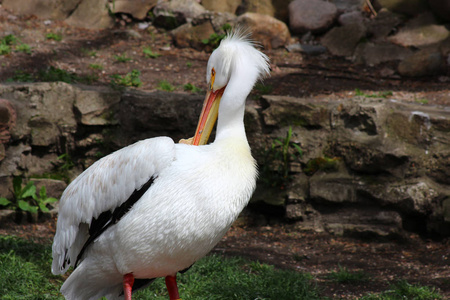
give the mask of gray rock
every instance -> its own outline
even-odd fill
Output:
[[[329,128],[329,117],[323,103],[313,103],[307,100],[284,96],[263,95],[263,100],[267,102],[268,106],[262,113],[263,119],[265,124],[271,126],[280,126],[299,125],[304,127],[323,128]]]
[[[9,100],[14,107],[17,113],[17,121],[15,127],[10,130],[13,139],[21,139],[27,136],[32,136],[34,145],[44,145],[55,144],[60,134],[70,134],[76,131],[76,122],[73,110],[73,105],[75,98],[75,87],[64,83],[32,83],[28,84],[14,84],[0,85],[0,96]]]
[[[173,39],[174,43],[177,47],[184,48],[191,47],[198,50],[204,50],[207,46],[201,40],[208,40],[212,34],[216,33],[210,21],[206,21],[202,23],[197,25],[189,23],[183,25],[171,31],[171,35]]]
[[[248,12],[261,14],[266,15],[273,17],[275,17],[275,11],[276,13],[275,6],[277,4],[272,2],[283,2],[278,4],[279,8],[284,2],[285,7],[287,7],[288,3],[286,0],[280,0],[276,1],[268,0],[243,0],[241,5],[238,8],[236,12],[237,16]]]
[[[310,177],[310,197],[314,202],[325,203],[354,203],[358,202],[356,195],[356,191],[354,181],[352,177],[347,174],[343,173],[327,173],[319,172]]]
[[[351,24],[356,23],[362,24],[364,22],[364,18],[361,12],[362,11],[349,11],[351,12],[341,14],[338,18],[338,21],[341,26],[347,25]]]
[[[437,25],[437,21],[431,13],[425,13],[407,22],[405,26],[396,34],[388,39],[393,43],[406,47],[410,46],[419,47],[425,47],[443,41],[449,37],[450,37],[450,32],[445,26],[441,25]]]
[[[277,48],[282,47],[288,44],[290,40],[290,35],[289,30],[285,23],[278,20],[273,17],[266,15],[255,13],[245,13],[237,18],[234,22],[245,28],[249,28],[252,33],[252,38],[260,43],[267,49],[273,49]]]
[[[292,32],[296,34],[299,34],[310,31],[317,33],[326,31],[334,22],[337,15],[337,9],[335,5],[329,2],[318,0],[294,0],[289,5],[289,26]]]
[[[322,45],[324,45],[333,55],[344,56],[352,56],[357,46],[360,41],[366,34],[366,30],[365,26],[359,23],[352,23],[341,27],[335,27],[325,34],[321,40]]]
[[[204,7],[200,5],[197,1],[193,0],[173,0],[169,1],[159,1],[153,11],[153,13],[155,18],[154,22],[155,24],[166,28],[171,29],[175,28],[183,24],[188,23],[206,11]]]
[[[3,0],[2,3],[3,8],[10,10],[16,14],[21,15],[34,15],[39,18],[46,19],[65,20],[72,12],[81,2],[83,0],[68,0],[64,1],[56,0],[35,0],[31,1],[25,0]]]
[[[135,141],[146,138],[150,136],[160,136],[164,135],[173,137],[177,141],[182,138],[186,138],[195,131],[198,115],[201,110],[203,99],[202,95],[190,94],[183,94],[159,91],[148,93],[137,91],[132,91],[124,94],[121,99],[119,120],[121,125],[120,129],[114,133],[119,144],[118,146],[123,147]]]
[[[332,1],[337,8],[339,10],[344,12],[359,11],[363,8],[365,4],[365,0],[334,0]]]
[[[298,44],[291,44],[285,47],[289,52],[293,52],[304,53],[308,55],[312,55],[313,56],[322,54],[326,52],[327,48],[323,46],[319,45]]]
[[[391,33],[402,23],[405,17],[401,15],[392,12],[386,9],[380,10],[375,18],[370,19],[365,23],[367,27],[368,35],[370,35],[372,40],[383,40]]]
[[[82,0],[76,7],[75,9],[65,21],[67,24],[75,27],[93,29],[103,29],[110,28],[114,25],[114,21],[109,13],[108,8],[108,0],[90,1],[92,0]]]
[[[411,55],[402,61],[401,61],[398,67],[398,72],[403,76],[414,77],[418,77],[435,75],[439,74],[443,72],[445,63],[443,58],[440,52],[429,50],[423,50]]]
[[[85,125],[111,125],[118,124],[117,117],[116,116],[120,99],[120,93],[107,88],[99,87],[89,87],[82,90],[78,90],[75,96],[74,106],[80,114],[81,118],[81,123]]]
[[[151,9],[156,6],[159,0],[115,0],[111,3],[109,3],[109,7],[112,13],[124,13],[132,15],[135,18],[141,20],[145,19]]]
[[[354,54],[355,60],[358,63],[362,63],[371,66],[386,62],[395,61],[400,61],[413,54],[413,51],[408,48],[403,47],[389,43],[363,43],[359,44]]]
[[[205,8],[206,9],[210,11],[221,12],[226,12],[230,13],[235,14],[237,9],[241,4],[242,0],[227,0],[223,1],[209,0],[202,0],[202,4]]]

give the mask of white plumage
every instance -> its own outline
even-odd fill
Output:
[[[228,35],[210,57],[207,69],[207,81],[212,88],[206,99],[219,98],[216,138],[212,144],[198,146],[174,143],[170,138],[162,137],[143,140],[104,157],[89,168],[71,183],[61,198],[57,229],[53,244],[53,256],[52,273],[61,274],[78,261],[78,265],[60,290],[67,299],[97,299],[105,295],[110,299],[118,299],[123,290],[122,284],[125,274],[131,274],[136,278],[152,278],[173,275],[186,268],[205,255],[216,245],[248,202],[255,187],[257,172],[246,137],[243,120],[246,98],[257,80],[269,71],[267,57],[256,49],[247,38],[238,31]],[[133,193],[150,181],[151,185],[145,192],[118,221],[109,227],[85,247],[93,220],[98,218],[106,211],[113,211],[127,201]],[[206,143],[212,125],[199,125],[196,134],[201,144]],[[206,123],[216,122],[214,117]],[[83,247],[85,251],[78,257]]]

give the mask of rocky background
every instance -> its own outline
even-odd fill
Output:
[[[450,111],[448,107],[398,102],[388,94],[361,94],[350,99],[304,98],[268,95],[249,99],[246,115],[248,136],[261,170],[260,183],[250,205],[251,214],[242,220],[263,224],[281,221],[295,224],[300,228],[342,234],[399,238],[408,230],[431,236],[450,236]],[[16,14],[32,14],[44,19],[61,20],[72,26],[99,29],[137,22],[144,27],[150,24],[168,31],[175,46],[211,51],[213,43],[203,43],[222,34],[228,24],[249,27],[254,37],[266,50],[281,48],[311,56],[327,54],[341,57],[369,67],[383,64],[382,76],[389,78],[432,76],[442,83],[449,82],[450,48],[450,3],[443,0],[375,0],[335,0],[256,1],[246,0],[211,1],[207,0],[138,1],[38,0],[32,2],[19,0],[2,0],[2,6]],[[12,198],[12,178],[17,175],[32,179],[40,186],[46,186],[49,195],[58,197],[68,182],[98,158],[140,139],[167,134],[176,140],[192,135],[202,102],[202,95],[131,90],[121,91],[107,87],[72,85],[61,83],[2,83],[0,87],[0,196]]]

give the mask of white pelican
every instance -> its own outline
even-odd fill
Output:
[[[61,197],[56,233],[54,238],[52,272],[56,274],[64,274],[71,265],[75,268],[61,288],[61,293],[68,299],[97,299],[105,295],[108,299],[131,298],[132,290],[143,287],[156,277],[165,277],[170,299],[179,299],[175,273],[186,269],[209,252],[219,241],[248,202],[255,187],[257,171],[246,136],[243,122],[246,98],[257,80],[269,72],[268,57],[253,47],[255,46],[241,31],[237,30],[227,36],[211,55],[207,67],[206,79],[210,88],[206,98],[192,144],[175,143],[169,137],[160,137],[143,140],[115,152],[94,163],[70,184]],[[205,145],[218,117],[215,142]]]

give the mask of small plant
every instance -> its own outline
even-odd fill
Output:
[[[57,199],[52,197],[48,197],[46,191],[46,187],[44,186],[42,186],[39,192],[39,195],[33,195],[33,199],[34,199],[39,209],[43,212],[47,212],[50,210],[47,208],[47,204],[53,203],[58,201]]]
[[[10,34],[9,34],[5,36],[0,40],[0,42],[1,44],[10,45],[10,46],[17,43],[17,39],[14,35]]]
[[[5,36],[0,40],[0,55],[6,55],[10,53],[11,53],[11,46],[17,43],[17,39],[14,35],[10,34]]]
[[[371,94],[367,94],[363,93],[360,89],[355,89],[355,95],[357,96],[361,96],[367,98],[385,98],[389,97],[393,95],[393,92],[391,91],[384,91],[379,93]]]
[[[103,66],[99,64],[91,64],[88,66],[92,69],[97,70],[103,70]]]
[[[429,100],[425,98],[421,98],[419,99],[415,99],[415,102],[420,104],[425,105],[429,103]]]
[[[45,70],[41,70],[39,73],[39,78],[43,81],[47,81],[51,82],[60,81],[68,83],[71,83],[75,81],[78,77],[74,74],[62,69],[56,68],[52,66],[49,67],[49,68]]]
[[[276,138],[272,143],[270,148],[264,154],[264,161],[262,165],[261,176],[262,180],[267,186],[284,188],[290,179],[289,173],[292,162],[297,161],[303,155],[303,151],[301,150],[300,146],[293,142],[292,141],[292,127],[289,127],[285,138]]]
[[[142,85],[142,81],[140,80],[140,76],[141,72],[135,69],[131,71],[133,72],[127,73],[127,74],[123,76],[115,74],[110,76],[112,79],[111,84],[113,88],[115,88],[119,89],[125,87],[139,87]]]
[[[10,53],[11,51],[11,49],[9,45],[1,44],[0,45],[0,55],[6,55]]]
[[[158,89],[171,92],[175,90],[175,88],[172,84],[165,80],[163,80],[158,83]]]
[[[339,266],[339,270],[338,271],[334,271],[329,274],[328,274],[327,278],[337,282],[340,283],[344,283],[348,284],[355,283],[363,282],[368,280],[368,275],[362,271],[354,272],[350,272],[347,268]]]
[[[16,70],[14,76],[11,78],[9,78],[5,81],[10,82],[33,82],[34,80],[34,78],[32,74],[20,70]]]
[[[48,40],[61,41],[62,39],[62,35],[57,33],[50,33],[46,34],[46,39]]]
[[[186,65],[189,69],[190,68],[192,67],[192,63],[191,62],[187,62]]]
[[[125,55],[127,54],[123,54],[121,55],[114,55],[114,59],[118,62],[120,63],[124,63],[133,60]]]
[[[311,175],[315,173],[320,170],[322,171],[329,172],[337,171],[338,167],[338,163],[340,160],[340,158],[334,157],[335,158],[330,158],[326,156],[322,156],[324,157],[319,157],[312,159],[307,162],[306,166],[303,171],[308,175]]]
[[[155,58],[159,57],[162,55],[160,54],[152,51],[151,47],[145,47],[143,48],[143,52],[145,56],[145,57],[154,59]]]
[[[39,196],[36,195],[36,187],[33,181],[29,181],[23,188],[22,185],[22,177],[14,177],[13,182],[13,189],[14,195],[13,202],[3,197],[0,197],[0,205],[4,206],[8,206],[16,210],[29,211],[27,212],[36,213],[39,209],[43,212],[48,212],[47,204],[52,203],[58,201],[55,198],[47,197],[46,192],[46,188],[42,187],[40,191]]]
[[[222,26],[224,33],[219,34],[215,33],[213,33],[206,39],[202,39],[202,43],[206,45],[208,45],[215,49],[216,48],[218,47],[222,39],[225,38],[227,31],[229,31],[231,29],[231,25],[227,23],[226,24]]]
[[[194,93],[198,93],[202,92],[202,90],[194,85],[190,83],[188,83],[183,86],[183,87],[185,91],[189,91]]]
[[[27,54],[31,54],[31,47],[27,44],[23,44],[23,43],[21,44],[16,46],[15,50],[19,52],[22,52]]]

